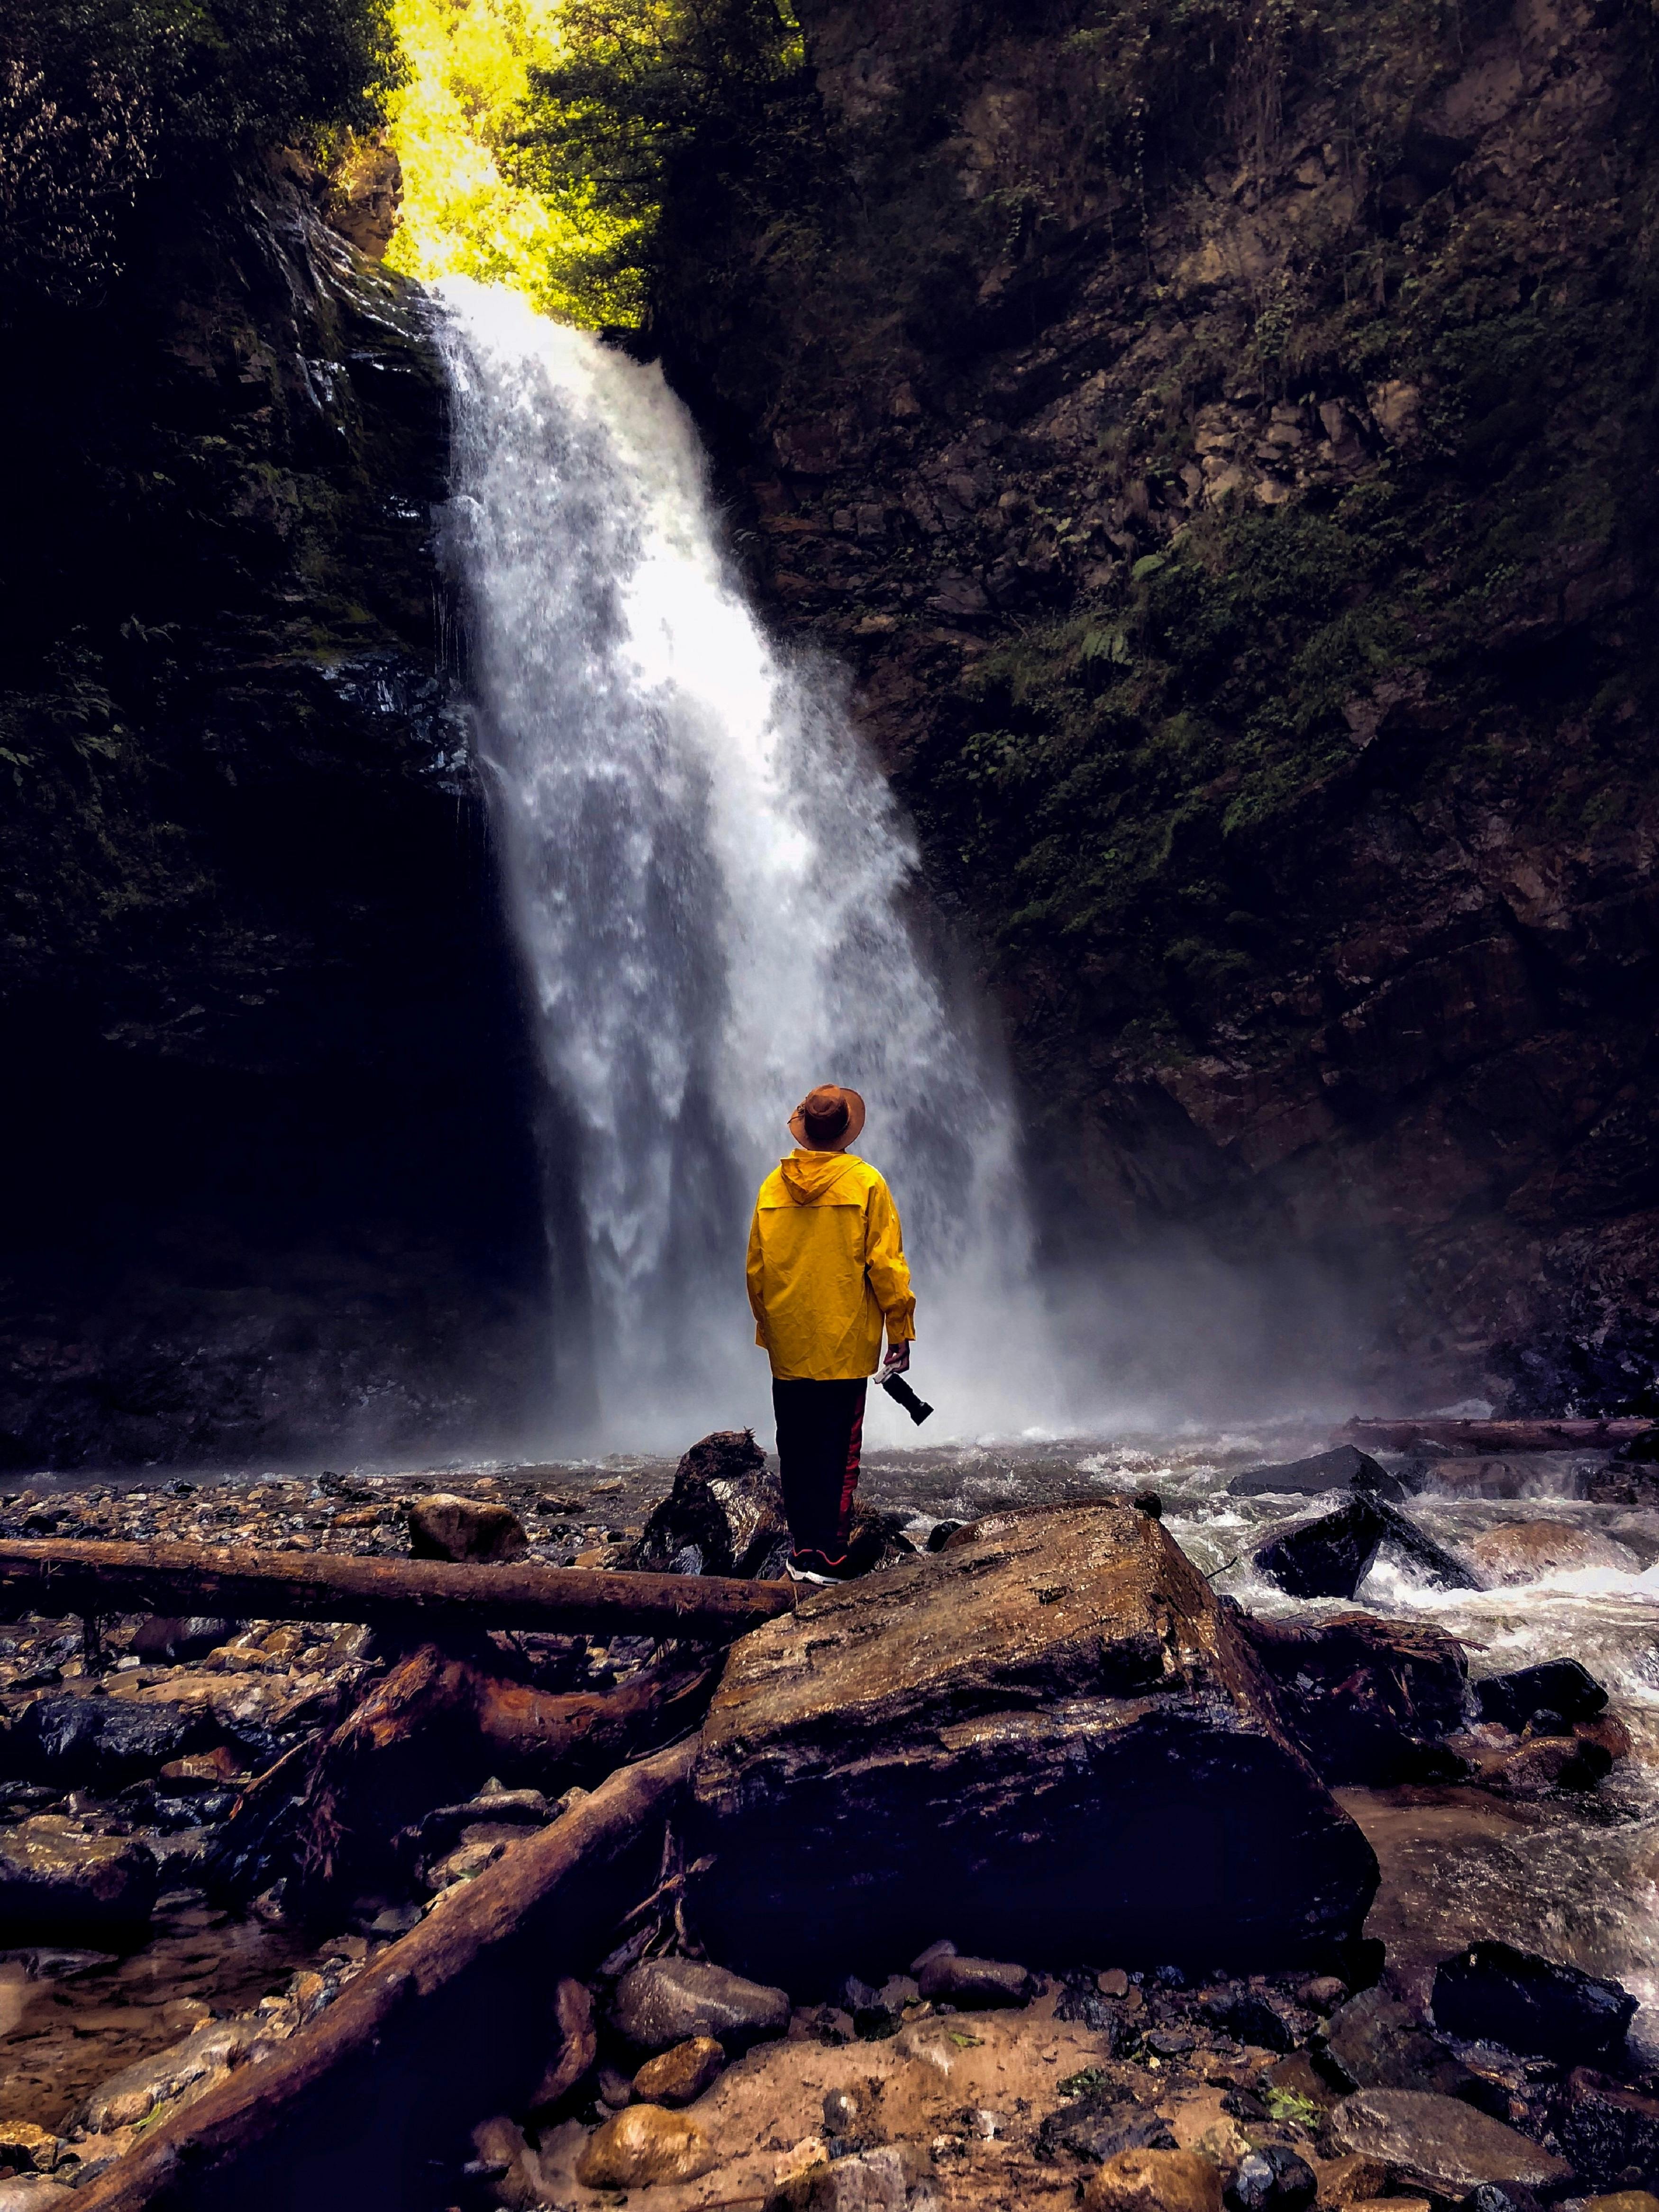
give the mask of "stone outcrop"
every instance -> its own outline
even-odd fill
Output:
[[[994,1516],[955,1535],[943,1550],[817,1596],[736,1645],[705,1729],[693,1784],[692,1842],[714,1863],[689,1884],[689,1906],[709,1952],[748,1972],[786,1982],[799,2000],[853,1970],[878,1980],[934,1939],[1033,1966],[1084,1956],[1266,1965],[1334,1954],[1358,1936],[1377,1878],[1370,1850],[1279,1727],[1271,1692],[1243,1634],[1156,1521],[1115,1504]]]
[[[8,295],[0,404],[31,430],[14,457],[0,578],[9,617],[0,653],[1,1061],[18,1072],[0,1103],[7,1156],[30,1162],[0,1224],[0,1466],[283,1461],[487,1437],[514,1425],[545,1376],[544,1253],[514,976],[485,861],[483,802],[434,623],[434,505],[446,490],[444,386],[422,295],[362,257],[323,220],[309,170],[254,162],[234,176],[214,166],[146,195],[122,275],[70,316]]]
[[[1641,225],[1656,163],[1650,15],[1517,0],[1465,29],[1339,6],[1279,40],[1244,10],[1171,19],[1146,38],[1079,0],[1038,10],[802,0],[809,85],[732,194],[689,164],[657,312],[672,369],[718,439],[747,511],[752,565],[787,629],[853,661],[862,720],[916,812],[930,867],[1000,981],[1037,1120],[1056,1249],[1137,1249],[1177,1224],[1231,1260],[1278,1261],[1274,1294],[1307,1328],[1510,1395],[1516,1412],[1617,1408],[1646,1387],[1659,1346],[1659,1095],[1648,1047],[1658,975],[1651,708],[1640,643],[1657,573]]]

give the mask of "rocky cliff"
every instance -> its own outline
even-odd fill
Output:
[[[15,307],[0,378],[14,438],[0,576],[9,620],[0,659],[1,1052],[8,1198],[0,1234],[0,1466],[208,1459],[265,1463],[512,1434],[544,1382],[544,1257],[529,1084],[466,733],[443,669],[431,514],[445,472],[444,391],[419,299],[323,223],[315,179],[292,158],[224,191],[178,184],[147,201],[122,274],[88,301]]]
[[[1051,1256],[1152,1249],[1179,1231],[1237,1259],[1292,1254],[1372,1284],[1382,1301],[1380,1366],[1437,1390],[1481,1386],[1516,1409],[1637,1403],[1659,1347],[1653,623],[1655,22],[1644,9],[1565,0],[1456,9],[1428,0],[1323,9],[1190,0],[802,2],[810,71],[738,162],[682,174],[665,233],[659,333],[749,507],[741,543],[786,628],[854,660],[863,720],[915,811],[935,888],[969,921],[1010,1015],[1049,1202]]]

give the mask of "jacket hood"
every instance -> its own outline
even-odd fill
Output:
[[[780,1175],[793,1202],[804,1205],[823,1203],[855,1163],[845,1153],[821,1153],[799,1151],[780,1162]]]

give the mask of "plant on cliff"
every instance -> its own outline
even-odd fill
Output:
[[[379,118],[398,66],[385,0],[15,0],[0,18],[0,291],[15,311],[33,295],[74,306],[94,301],[124,266],[133,223],[148,191],[162,185],[191,190],[229,161],[265,147],[369,126]]]

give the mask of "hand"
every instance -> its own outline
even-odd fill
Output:
[[[879,1378],[884,1380],[887,1376],[904,1374],[909,1367],[910,1342],[904,1341],[889,1345]]]

